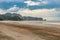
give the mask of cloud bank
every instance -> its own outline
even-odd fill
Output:
[[[40,2],[28,1],[23,2],[27,4],[27,6],[33,6],[41,4],[40,3]]]

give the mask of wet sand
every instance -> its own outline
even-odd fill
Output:
[[[3,38],[6,36],[2,37],[0,36],[3,40],[9,40],[9,39],[12,40],[60,40],[60,25],[51,24],[40,22],[25,22],[19,21],[21,22],[17,21],[0,21],[0,30],[2,33],[2,35],[6,35],[8,37],[5,39]],[[1,39],[0,38],[0,40],[1,40]]]

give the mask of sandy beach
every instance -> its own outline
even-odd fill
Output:
[[[37,22],[31,21],[33,22],[29,21],[30,22],[26,21],[0,21],[0,40],[60,40],[60,25],[58,25],[55,23],[56,24],[45,22]]]

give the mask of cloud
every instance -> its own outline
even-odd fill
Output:
[[[25,1],[29,7],[27,8],[34,9],[46,9],[44,8],[49,9],[56,8],[60,8],[60,1],[58,0],[27,0],[29,1]]]
[[[55,20],[56,18],[60,18],[56,16],[59,15],[59,11],[56,11],[56,9],[38,9],[34,10],[26,9],[21,9],[17,12],[20,13],[22,13],[20,14],[24,16],[28,16],[41,17],[46,18],[48,20]]]
[[[31,1],[26,1],[23,3],[25,3],[29,6],[39,5],[41,3],[37,2]]]
[[[46,1],[41,1],[43,0],[38,1],[34,0],[36,1],[32,0],[34,1],[31,0],[26,1],[23,3],[25,3],[29,6],[41,5],[39,4],[43,5],[41,4],[48,4],[48,2]]]
[[[1,9],[0,10],[0,14],[4,14],[5,12],[5,10]]]
[[[24,16],[28,16],[41,17],[46,18],[48,20],[60,20],[60,9],[56,8],[50,9],[39,9],[31,10],[27,8],[28,9],[24,8],[26,9],[21,9],[17,12]]]
[[[15,4],[14,6],[8,9],[7,8],[7,12],[17,12],[19,10],[19,6],[18,8]]]

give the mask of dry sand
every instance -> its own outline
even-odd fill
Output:
[[[60,25],[55,25],[43,23],[41,22],[42,23],[29,22],[23,22],[13,21],[15,22],[11,21],[1,21],[0,24],[0,40],[60,40]]]

